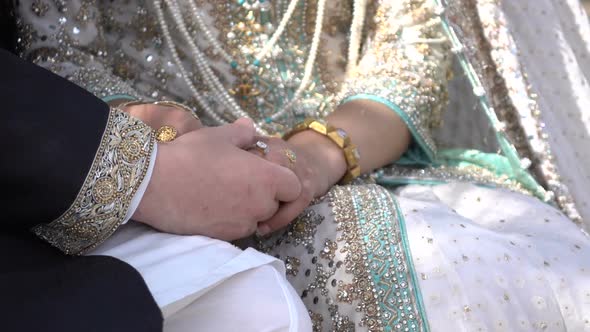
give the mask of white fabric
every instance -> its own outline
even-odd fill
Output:
[[[590,240],[560,212],[534,198],[507,191],[477,187],[469,184],[456,183],[432,187],[412,185],[400,189],[398,193],[399,203],[404,215],[411,252],[425,306],[427,318],[432,331],[590,331]]]
[[[312,331],[311,323],[306,309],[291,286],[285,282],[284,275],[272,267],[266,265],[243,272],[230,278],[224,282],[222,287],[216,287],[211,290],[182,310],[165,320],[164,327],[164,332],[221,331],[259,332],[282,331]]]
[[[146,173],[142,182],[138,188],[130,203],[129,208],[125,217],[123,224],[127,223],[132,217],[139,205],[148,186],[149,182],[151,178],[157,155],[158,146],[159,145],[155,144],[151,154],[149,164]]]
[[[188,325],[200,330],[201,324],[220,324],[213,331],[236,331],[234,323],[241,322],[240,331],[252,331],[261,330],[259,323],[265,321],[265,316],[272,313],[277,320],[270,327],[276,327],[275,331],[311,331],[310,319],[299,298],[285,279],[285,271],[283,263],[275,258],[250,249],[242,250],[226,242],[202,236],[182,236],[162,233],[135,222],[130,222],[120,227],[106,242],[88,254],[113,256],[126,262],[139,271],[146,283],[156,302],[162,310],[165,319],[172,319],[171,326],[177,326],[170,331],[185,331]],[[198,315],[194,314],[201,309],[208,309],[209,316]],[[255,299],[255,293],[264,289],[269,289],[260,295],[260,302]],[[214,301],[216,294],[224,296]],[[256,308],[248,307],[254,303],[258,304]]]
[[[590,103],[590,27],[587,16],[578,0],[525,0],[511,1],[501,1],[501,8],[504,12],[519,52],[521,62],[524,67],[533,92],[537,94],[541,117],[545,124],[545,130],[549,136],[549,141],[562,177],[575,199],[576,205],[586,224],[590,228],[590,165],[590,113],[587,108]]]

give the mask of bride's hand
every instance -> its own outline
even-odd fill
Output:
[[[263,141],[267,143],[269,147],[268,152],[264,157],[268,160],[293,170],[300,180],[302,189],[300,195],[295,201],[283,204],[275,215],[268,220],[260,223],[258,229],[259,235],[265,235],[286,226],[298,216],[310,203],[314,199],[323,195],[342,178],[346,170],[346,162],[340,149],[326,137],[311,131],[306,131],[291,137],[288,142],[278,138],[264,138]]]
[[[181,136],[189,132],[202,128],[203,126],[199,120],[190,113],[179,108],[161,105],[149,104],[136,105],[128,106],[123,110],[132,116],[141,120],[155,130],[157,130],[165,125],[172,126],[177,130],[177,136]]]

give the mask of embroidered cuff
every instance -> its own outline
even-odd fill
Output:
[[[389,78],[372,78],[368,79],[360,78],[349,80],[339,96],[340,104],[360,99],[369,100],[381,103],[389,108],[399,116],[406,124],[412,135],[416,147],[421,150],[420,155],[425,155],[429,161],[434,160],[436,153],[436,146],[431,134],[431,127],[437,127],[444,102],[432,105],[432,98],[421,95],[412,85]]]
[[[142,122],[116,109],[111,109],[106,129],[103,135],[99,148],[87,177],[72,206],[61,216],[56,220],[48,224],[42,224],[35,226],[32,230],[35,234],[66,253],[75,255],[82,254],[100,244],[112,234],[124,221],[132,199],[143,181],[149,167],[152,153],[155,143],[155,139],[152,129]]]

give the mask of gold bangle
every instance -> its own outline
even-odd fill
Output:
[[[327,137],[339,147],[343,152],[344,157],[347,164],[347,170],[340,182],[341,184],[345,184],[349,183],[356,178],[360,176],[361,172],[359,163],[360,155],[357,147],[351,143],[351,140],[347,133],[343,129],[333,127],[323,120],[311,118],[307,118],[302,122],[298,123],[294,128],[283,136],[283,140],[287,140],[298,133],[308,130],[312,130]]]
[[[187,112],[193,115],[196,119],[200,121],[200,119],[194,110],[188,106],[174,101],[162,100],[164,101],[157,101],[152,103],[152,104],[157,105],[176,108]]]
[[[128,101],[117,104],[115,107],[121,110],[123,110],[125,107],[146,104],[150,104],[174,108],[179,109],[185,111],[189,113],[198,120],[200,121],[200,119],[194,110],[188,106],[178,102],[166,100],[151,102],[147,102],[140,100],[131,100],[133,101]]]
[[[125,108],[129,106],[134,106],[138,105],[147,104],[149,104],[144,101],[140,100],[128,100],[117,104],[112,107],[114,107],[122,111],[124,111],[124,107]]]
[[[124,108],[131,106],[142,105],[147,105],[151,104],[160,106],[176,108],[189,113],[195,118],[200,121],[200,119],[193,110],[189,107],[183,104],[177,102],[165,100],[163,101],[150,102],[146,102],[141,100],[132,100],[117,104],[115,107],[120,110],[124,112]],[[164,125],[156,130],[155,135],[157,141],[164,143],[170,142],[177,138],[178,132],[176,128],[170,125]]]

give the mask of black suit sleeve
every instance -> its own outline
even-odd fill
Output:
[[[0,227],[9,230],[30,229],[41,238],[68,254],[81,254],[99,244],[111,235],[124,220],[134,194],[143,181],[151,160],[155,139],[150,127],[115,108],[110,109],[108,105],[84,89],[42,68],[27,62],[5,51],[0,50],[0,105],[3,117],[0,127],[1,156],[0,177],[1,187],[9,199],[3,201],[4,219]]]
[[[4,218],[1,227],[11,229],[31,229],[35,224],[54,221],[72,205],[91,167],[107,123],[110,108],[99,99],[70,82],[42,68],[26,62],[4,50],[0,50],[0,107],[4,119],[0,124],[0,135],[2,162],[0,166],[1,189],[8,195],[3,204]]]
[[[134,137],[122,135],[112,126],[132,123],[141,132],[140,124],[112,110],[99,99],[73,84],[43,69],[26,62],[5,50],[0,49],[0,109],[4,118],[0,122],[1,159],[0,168],[0,187],[4,194],[1,206],[4,213],[0,221],[0,315],[2,331],[51,331],[70,332],[87,331],[156,332],[162,330],[162,316],[141,275],[129,265],[112,257],[98,256],[68,256],[40,240],[29,229],[43,229],[40,225],[50,227],[58,236],[50,236],[49,243],[63,250],[78,247],[62,246],[59,241],[74,237],[73,243],[81,244],[80,250],[97,244],[102,238],[71,233],[60,222],[84,221],[84,215],[74,211],[73,215],[82,219],[62,218],[79,199],[82,189],[88,186],[88,178],[102,174],[99,160],[106,141],[122,152],[121,145],[107,139],[110,133],[132,143],[142,142]],[[0,1],[0,48],[13,49],[12,26],[7,25],[6,5],[11,2]],[[106,218],[98,218],[95,222],[98,227]],[[42,237],[52,233],[38,231],[37,235]],[[90,204],[100,204],[90,199]]]

